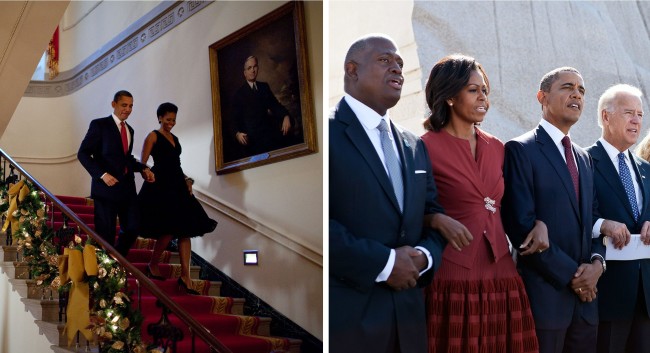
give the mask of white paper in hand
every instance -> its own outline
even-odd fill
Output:
[[[609,237],[605,237],[606,253],[606,261],[615,260],[633,260],[650,258],[650,245],[644,245],[640,238],[640,234],[632,234],[629,243],[621,249],[616,249],[612,243],[612,239]]]

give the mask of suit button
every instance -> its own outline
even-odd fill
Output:
[[[400,233],[400,238],[402,238],[406,236],[406,234],[405,230],[402,230]]]

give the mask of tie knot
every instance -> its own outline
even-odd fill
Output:
[[[569,136],[565,136],[561,141],[563,146],[566,148],[570,148],[571,146],[571,141]]]
[[[380,123],[377,127],[380,131],[384,132],[388,132],[388,126],[385,120],[383,119],[381,119]]]
[[[625,154],[622,152],[621,151],[618,155],[618,158],[620,162],[624,162],[625,160]]]
[[[121,122],[120,123],[121,127],[124,128],[125,126],[125,122],[123,121]]]

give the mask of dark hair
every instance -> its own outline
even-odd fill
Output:
[[[544,92],[550,92],[551,87],[553,83],[557,80],[561,72],[572,72],[578,74],[576,75],[582,76],[578,70],[572,67],[561,67],[553,70],[545,74],[542,78],[540,82],[540,90]]]
[[[424,122],[424,128],[429,131],[438,131],[450,122],[450,109],[446,101],[456,96],[468,83],[472,71],[477,70],[482,74],[487,86],[488,94],[490,90],[490,86],[488,78],[482,66],[472,57],[461,54],[453,54],[445,57],[436,63],[432,69],[427,82],[425,90],[426,100],[430,113],[429,117]]]
[[[176,114],[178,111],[178,107],[172,103],[166,102],[161,104],[160,105],[157,110],[157,117],[159,118],[163,116],[167,113],[172,113]]]
[[[114,96],[113,101],[117,103],[118,102],[120,97],[124,96],[128,97],[133,98],[132,94],[129,92],[125,90],[121,90],[117,92],[116,92]]]

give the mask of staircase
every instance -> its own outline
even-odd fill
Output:
[[[200,267],[191,266],[192,285],[201,295],[189,295],[179,288],[176,281],[180,274],[180,267],[178,253],[166,251],[161,255],[160,272],[167,280],[151,280],[176,303],[185,310],[196,320],[207,328],[214,336],[234,353],[299,353],[301,340],[270,336],[270,319],[244,315],[244,299],[219,296],[221,283],[199,279]],[[23,297],[22,301],[35,318],[41,334],[45,335],[51,343],[53,352],[79,352],[86,351],[86,343],[81,335],[76,347],[67,348],[67,341],[63,333],[64,323],[60,321],[58,295],[56,291],[44,291],[36,285],[34,280],[27,279],[28,275],[27,268],[15,265],[17,251],[15,246],[2,246],[0,253],[0,262],[12,281],[15,290]],[[153,342],[153,338],[147,331],[148,326],[161,320],[161,308],[157,306],[157,299],[144,287],[138,289],[137,280],[129,276],[127,281],[133,307],[139,308],[144,318],[141,330],[143,342]],[[199,339],[194,340],[184,322],[169,313],[169,321],[183,332],[183,338],[177,344],[177,352],[182,353],[189,352],[210,353],[209,347]],[[156,240],[139,238],[126,258],[144,274]],[[92,200],[74,197],[56,196],[87,224],[94,229]],[[63,226],[63,215],[59,212],[54,212],[52,225],[55,230]],[[0,234],[0,244],[6,244],[6,234]],[[90,343],[91,351],[98,351],[97,346]],[[72,223],[68,223],[68,227],[77,227]]]

